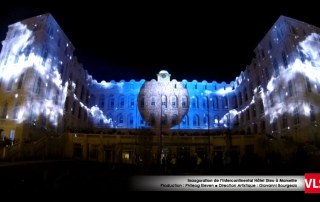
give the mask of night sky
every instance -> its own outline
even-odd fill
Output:
[[[74,54],[93,78],[99,81],[123,80],[128,81],[132,79],[139,81],[143,79],[147,80],[156,79],[156,75],[161,70],[166,70],[171,74],[171,78],[180,81],[184,79],[189,81],[196,80],[200,82],[204,80],[230,83],[250,64],[254,55],[253,51],[278,18],[282,15],[294,18],[316,26],[320,27],[320,19],[316,8],[304,12],[287,9],[279,11],[267,8],[265,12],[260,9],[250,7],[246,10],[239,10],[235,13],[226,7],[214,7],[207,5],[181,5],[169,6],[141,5],[103,6],[96,8],[89,8],[35,7],[0,7],[0,39],[4,41],[7,30],[7,26],[21,20],[46,13],[51,13],[76,49]]]

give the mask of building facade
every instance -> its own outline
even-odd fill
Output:
[[[90,158],[108,161],[112,160],[133,162],[138,159],[137,150],[139,132],[147,128],[155,135],[150,142],[152,156],[177,154],[181,156],[190,156],[194,153],[201,153],[205,156],[223,155],[227,151],[235,151],[241,155],[260,150],[257,140],[267,136],[280,140],[281,138],[290,139],[296,142],[307,142],[315,145],[319,145],[319,129],[316,122],[320,119],[319,109],[320,105],[319,55],[320,29],[311,25],[283,16],[279,18],[254,50],[256,57],[235,80],[229,83],[212,81],[178,81],[164,69],[157,74],[157,80],[145,81],[103,81],[99,83],[86,71],[73,54],[75,48],[54,19],[51,14],[44,14],[10,25],[0,54],[0,139],[11,139],[11,145],[22,145],[27,141],[48,143],[48,137],[64,138],[63,146],[59,146],[60,154],[63,149],[65,156],[75,156],[81,158]],[[8,155],[9,148],[4,148],[3,156]]]

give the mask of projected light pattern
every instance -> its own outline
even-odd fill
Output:
[[[51,16],[39,16],[29,21],[16,23],[10,27],[1,53],[0,80],[0,86],[2,91],[0,115],[2,119],[13,120],[19,123],[27,122],[44,128],[51,127],[56,128],[65,123],[69,129],[78,130],[88,128],[87,123],[97,129],[131,129],[145,127],[178,130],[196,130],[205,131],[225,129],[244,130],[250,130],[265,122],[268,125],[252,131],[264,133],[280,131],[277,125],[289,130],[297,125],[308,125],[302,117],[309,117],[312,123],[316,126],[316,116],[319,112],[318,104],[320,100],[314,94],[320,94],[319,63],[319,43],[320,37],[316,32],[304,37],[294,37],[295,43],[286,41],[286,45],[293,50],[286,52],[276,52],[274,46],[282,46],[280,38],[273,38],[273,51],[269,42],[269,49],[266,53],[262,50],[263,57],[259,56],[233,81],[228,84],[224,82],[190,81],[183,80],[179,82],[174,79],[170,80],[169,71],[161,70],[158,75],[158,80],[144,81],[107,81],[98,82],[92,79],[73,55],[74,48]],[[284,124],[280,124],[284,118],[294,119]]]

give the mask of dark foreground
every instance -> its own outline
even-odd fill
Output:
[[[121,197],[126,197],[125,193],[130,190],[129,184],[131,176],[144,174],[149,175],[170,175],[174,178],[174,175],[302,175],[306,172],[320,173],[319,171],[303,166],[299,168],[290,166],[272,167],[260,167],[251,165],[250,167],[212,167],[205,166],[200,170],[196,171],[192,168],[189,169],[180,167],[174,171],[171,168],[161,169],[157,166],[146,169],[143,172],[134,165],[120,164],[113,165],[104,163],[66,160],[53,160],[49,161],[16,162],[16,166],[8,162],[0,162],[0,193],[4,196],[20,196],[45,197],[46,201],[59,201],[61,197],[70,196],[97,196],[106,197],[116,193]],[[303,193],[294,193],[290,192],[290,196],[299,196],[317,198],[319,195],[309,195],[307,196]],[[210,193],[201,192],[204,196]],[[211,194],[217,195],[217,192],[211,192]],[[192,193],[184,193],[185,196]]]

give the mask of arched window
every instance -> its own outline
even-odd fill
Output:
[[[161,103],[163,104],[161,104],[163,108],[166,108],[167,106],[167,101],[165,100],[167,100],[165,95],[162,95],[161,99]]]
[[[238,108],[238,104],[237,97],[235,94],[233,97],[234,104],[234,108]]]
[[[129,101],[129,108],[133,109],[135,105],[135,97],[134,96],[130,96]]]
[[[248,94],[246,86],[244,89],[245,102],[248,101]]]
[[[103,95],[100,96],[99,107],[101,109],[103,109],[105,105],[105,96]]]
[[[177,123],[177,115],[174,114],[172,117],[172,123],[171,121],[172,126],[175,126]]]
[[[177,108],[177,100],[176,96],[172,96],[171,99],[172,108]]]
[[[239,97],[238,95],[239,99],[239,104],[241,107],[242,103],[242,95],[240,91],[239,93]]]
[[[35,124],[36,120],[36,109],[34,105],[32,105],[31,109],[30,122],[31,122]]]
[[[143,97],[145,96],[141,97],[140,102],[140,106],[141,108],[145,108],[145,97]]]
[[[22,87],[23,80],[24,78],[24,74],[21,74],[19,78],[18,85],[18,89],[21,89]]]
[[[198,127],[199,125],[199,117],[196,115],[194,115],[193,118],[193,127]]]
[[[183,118],[182,122],[182,126],[183,128],[187,128],[189,125],[189,120],[187,115],[186,114]]]
[[[287,117],[286,113],[283,113],[282,116],[282,125],[283,129],[288,127]]]
[[[164,114],[162,114],[161,117],[161,125],[163,125],[163,126],[167,124],[167,116]]]
[[[187,98],[188,97],[184,96],[182,98],[182,107],[185,108],[187,107]]]
[[[155,115],[153,114],[151,114],[149,119],[150,123],[151,126],[155,126]]]
[[[129,127],[133,127],[134,122],[133,117],[133,115],[131,114],[129,114],[128,119],[128,125]]]
[[[108,104],[110,109],[113,109],[115,106],[115,99],[113,95],[112,94],[109,98],[109,100]]]
[[[124,121],[123,116],[124,115],[120,114],[118,116],[118,121],[117,119],[118,123],[117,125],[119,126],[123,126]]]
[[[155,109],[155,97],[151,97],[151,109]]]
[[[203,97],[202,100],[202,106],[205,110],[207,107],[207,97]]]
[[[125,98],[122,94],[119,98],[119,108],[122,109],[124,108],[124,102]]]
[[[4,119],[6,118],[8,109],[8,103],[4,103],[6,104],[4,105],[1,118]]]
[[[198,104],[197,106],[197,97],[193,96],[191,99],[191,107],[193,108],[197,108]]]
[[[90,99],[90,104],[91,108],[93,106],[95,106],[95,95],[91,94]]]
[[[311,104],[310,107],[310,119],[311,123],[314,123],[312,124],[316,123],[316,118],[314,108]]]
[[[21,103],[17,102],[13,110],[13,119],[18,119],[20,110],[20,104]]]
[[[235,115],[235,120],[234,125],[237,126],[239,125],[239,115],[237,115],[239,114]]]
[[[224,100],[224,108],[227,109],[228,109],[228,99],[225,95]]]
[[[7,91],[11,91],[13,84],[14,79],[13,76],[11,76],[8,83],[7,87]]]
[[[215,103],[216,109],[219,109],[219,99],[217,95],[215,98]]]
[[[278,119],[276,118],[274,118],[273,123],[273,129],[274,131],[278,131]]]
[[[47,110],[45,109],[44,109],[42,114],[41,121],[41,125],[42,127],[46,127],[47,114]]]

